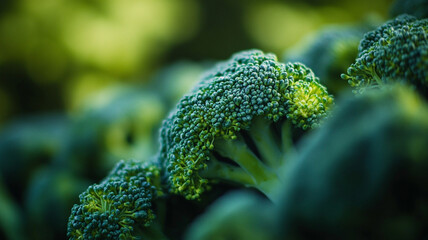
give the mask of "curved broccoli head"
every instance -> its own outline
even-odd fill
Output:
[[[209,179],[228,180],[257,188],[268,195],[277,176],[274,172],[274,168],[281,164],[284,152],[280,145],[288,145],[291,141],[290,130],[294,128],[307,129],[315,127],[324,116],[333,100],[311,70],[299,63],[284,64],[279,62],[274,54],[266,54],[256,49],[235,54],[231,59],[216,66],[214,70],[205,76],[191,93],[183,97],[172,114],[164,121],[161,132],[161,160],[166,168],[172,192],[180,194],[189,199],[197,199],[208,187]],[[274,122],[286,127],[278,134],[280,127],[273,128]]]
[[[375,86],[384,84],[390,81],[403,80],[412,84],[425,91],[428,87],[428,19],[419,20],[412,16],[408,15],[401,15],[396,18],[387,22],[375,30],[367,33],[360,43],[359,50],[359,54],[355,62],[348,69],[346,74],[342,74],[342,78],[348,81],[351,86],[361,90]]]
[[[73,206],[69,220],[68,227],[68,236],[70,240],[77,239],[135,239],[134,235],[139,227],[148,227],[154,218],[154,214],[152,210],[152,201],[162,193],[158,186],[159,174],[159,169],[155,166],[132,161],[125,162],[121,160],[106,179],[99,184],[92,185],[84,192],[80,196],[80,203]]]

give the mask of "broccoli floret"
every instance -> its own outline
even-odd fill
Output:
[[[428,19],[419,20],[412,16],[408,15],[399,15],[401,16],[387,22],[375,30],[367,33],[360,43],[358,56],[355,62],[348,69],[346,74],[342,74],[342,78],[348,81],[351,86],[356,88],[361,91],[370,88],[385,84],[392,81],[404,81],[412,84],[418,87],[423,92],[427,90],[428,86]]]
[[[272,223],[275,209],[272,203],[254,193],[245,191],[235,191],[222,197],[208,207],[206,212],[195,220],[190,226],[186,234],[185,239],[190,240],[209,240],[228,239],[265,240],[274,239],[272,227],[275,225]]]
[[[375,28],[373,23],[369,22],[356,25],[334,25],[326,27],[315,33],[310,35],[296,46],[288,50],[284,55],[283,62],[300,62],[311,68],[316,75],[320,78],[320,82],[327,87],[330,93],[336,94],[349,87],[347,83],[340,78],[340,74],[344,72],[354,61],[358,54],[358,46],[365,33]]]
[[[364,94],[339,103],[329,119],[307,139],[301,141],[300,155],[289,166],[287,174],[287,185],[284,189],[278,220],[281,239],[425,239],[428,227],[428,192],[425,186],[428,181],[428,105],[413,91],[403,87],[395,86],[368,91]]]
[[[276,185],[280,182],[276,171],[285,165],[284,155],[293,151],[293,137],[297,136],[300,130],[307,130],[317,126],[326,113],[332,102],[332,98],[310,69],[299,63],[280,63],[274,54],[265,54],[257,49],[236,54],[230,60],[216,66],[214,70],[205,76],[191,92],[180,100],[174,112],[164,121],[161,131],[161,152],[160,159],[166,171],[171,192],[182,195],[189,199],[197,199],[209,186],[210,181],[224,180],[233,182],[258,189],[270,198],[274,199]]]
[[[71,240],[76,239],[135,239],[143,233],[145,229],[150,226],[155,216],[152,203],[158,197],[162,195],[162,191],[160,187],[160,172],[157,166],[147,163],[143,164],[136,161],[121,161],[117,165],[106,179],[99,184],[91,185],[85,192],[80,195],[80,203],[73,206],[69,220],[68,227],[68,236]]]

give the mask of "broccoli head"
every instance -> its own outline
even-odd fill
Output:
[[[180,100],[176,108],[164,122],[161,131],[161,151],[160,159],[166,170],[171,192],[183,195],[188,199],[198,199],[201,193],[208,189],[210,181],[224,180],[256,188],[272,199],[279,179],[276,171],[286,163],[283,156],[293,151],[293,137],[304,131],[317,126],[326,113],[332,102],[332,98],[310,69],[299,63],[280,63],[274,54],[265,54],[257,49],[234,54],[231,59],[216,66],[214,70],[205,75],[194,89]]]
[[[160,187],[160,173],[159,168],[151,164],[134,161],[120,161],[107,178],[99,184],[92,185],[84,192],[80,196],[80,203],[73,206],[69,220],[68,227],[68,239],[135,239],[140,232],[144,232],[144,228],[149,226],[155,217],[152,205],[153,201],[163,193]]]
[[[414,85],[423,92],[427,92],[428,86],[428,19],[419,20],[412,16],[405,14],[387,22],[375,30],[367,33],[361,41],[359,47],[359,53],[355,62],[348,69],[346,74],[342,74],[342,78],[348,81],[351,86],[356,88],[360,91],[388,83],[392,81],[404,81]]]

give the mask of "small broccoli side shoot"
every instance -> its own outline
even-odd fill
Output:
[[[386,84],[392,81],[404,81],[414,85],[423,92],[427,92],[428,86],[428,19],[419,20],[413,16],[407,15],[401,15],[396,18],[387,22],[375,30],[367,33],[360,43],[359,50],[359,54],[355,62],[348,69],[346,74],[342,74],[342,78],[348,81],[350,85],[360,91],[377,86]]]
[[[155,217],[152,207],[153,200],[162,194],[159,185],[160,176],[159,170],[156,166],[134,161],[121,161],[117,165],[106,179],[101,183],[90,186],[85,192],[80,195],[80,203],[73,206],[69,220],[68,227],[68,236],[70,240],[91,239],[136,239],[140,231],[144,232],[145,227],[149,227],[152,221]]]
[[[275,189],[280,180],[277,173],[285,163],[284,155],[293,152],[293,137],[296,132],[307,130],[317,126],[319,122],[325,115],[332,102],[332,98],[310,69],[299,63],[284,64],[279,62],[274,54],[265,54],[257,49],[236,54],[230,60],[220,64],[211,72],[205,76],[191,93],[183,97],[172,114],[164,121],[161,131],[161,152],[160,159],[167,172],[171,192],[182,195],[189,199],[198,199],[203,192],[209,188],[209,182],[223,180],[258,189],[271,199],[275,198]]]

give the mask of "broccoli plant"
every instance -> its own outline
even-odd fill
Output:
[[[162,195],[162,190],[160,186],[160,176],[159,168],[152,164],[133,161],[120,161],[107,178],[99,184],[92,185],[84,192],[80,196],[80,203],[73,206],[69,220],[68,227],[68,236],[70,240],[91,239],[134,239],[141,236],[150,236],[156,239],[164,239],[163,234],[152,223],[155,217],[153,209],[153,201]]]
[[[342,78],[348,81],[351,86],[361,91],[394,81],[404,81],[416,86],[423,92],[427,93],[428,85],[428,19],[419,20],[412,16],[405,14],[387,22],[375,30],[367,33],[361,41],[359,47],[359,53],[355,62],[348,69],[346,74],[342,74]]]
[[[305,131],[316,127],[321,119],[326,116],[333,100],[310,69],[299,63],[280,63],[274,54],[265,54],[257,49],[234,54],[231,59],[216,66],[213,71],[205,75],[194,89],[180,100],[175,109],[164,122],[161,129],[161,145],[160,160],[165,170],[171,192],[182,195],[188,199],[198,199],[202,193],[209,188],[210,182],[219,181],[231,182],[258,189],[272,200],[276,199],[276,188],[281,181],[278,172],[287,162],[284,156],[293,152],[293,142]]]

